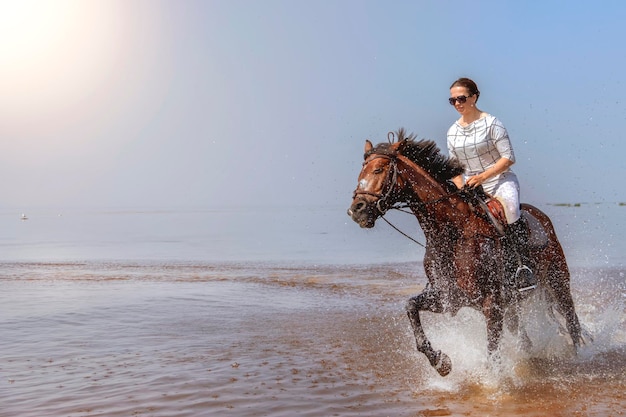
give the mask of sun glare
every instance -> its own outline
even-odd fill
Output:
[[[107,86],[114,71],[114,64],[121,49],[123,33],[113,24],[121,19],[118,2],[109,1],[53,0],[0,0],[0,125],[7,140],[0,147],[3,153],[9,153],[29,163],[37,163],[38,154],[59,152],[75,146],[81,135],[68,134],[69,129],[76,129],[82,118],[93,115],[97,110],[97,103],[108,94]],[[31,151],[24,155],[24,149]]]
[[[115,36],[107,36],[106,25],[111,19],[111,8],[104,2],[69,0],[0,0],[0,92],[0,110],[4,116],[20,117],[27,113],[31,115],[49,111],[57,111],[64,106],[73,105],[81,91],[85,91],[107,68],[112,60],[112,41]]]
[[[2,41],[0,45],[0,56],[3,61],[3,68],[6,64],[14,73],[26,70],[44,62],[48,55],[59,47],[63,40],[71,31],[71,27],[77,7],[75,3],[61,2],[57,3],[46,1],[24,0],[2,0],[0,4],[0,37]]]

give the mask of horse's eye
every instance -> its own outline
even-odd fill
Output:
[[[379,174],[383,172],[383,169],[381,168],[377,168],[372,172],[375,174]]]

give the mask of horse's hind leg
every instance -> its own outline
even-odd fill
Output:
[[[542,224],[544,231],[548,233],[548,246],[535,251],[534,256],[537,261],[538,270],[541,270],[540,275],[547,285],[552,296],[556,302],[554,305],[556,309],[566,320],[566,326],[572,340],[575,348],[577,348],[585,342],[582,336],[582,330],[577,316],[575,310],[570,288],[570,275],[564,253],[556,235],[553,225],[547,215],[536,208],[529,205],[523,205],[523,209],[536,219]]]
[[[430,363],[442,377],[449,374],[452,366],[449,357],[444,353],[434,350],[424,332],[420,319],[419,311],[428,311],[442,313],[443,309],[440,299],[436,291],[430,290],[426,290],[420,294],[409,299],[406,305],[406,309],[413,331],[416,340],[417,350],[423,353],[428,359]]]
[[[566,327],[569,334],[576,349],[584,343],[581,326],[575,310],[573,299],[571,293],[569,281],[569,272],[566,265],[564,266],[557,261],[548,272],[548,284],[556,303],[555,307],[558,313],[562,315],[566,322]]]

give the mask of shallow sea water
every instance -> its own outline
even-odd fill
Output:
[[[574,271],[575,298],[581,320],[595,340],[574,357],[567,339],[541,309],[540,295],[526,311],[527,325],[535,346],[531,356],[520,352],[512,335],[504,337],[502,365],[495,369],[487,361],[484,320],[473,310],[463,310],[456,316],[425,314],[424,325],[434,345],[446,351],[453,360],[453,372],[442,379],[416,351],[402,305],[408,296],[420,291],[420,263],[386,264],[363,266],[282,266],[270,264],[114,264],[108,263],[54,264],[3,264],[4,276],[0,298],[1,319],[0,416],[371,416],[620,416],[626,406],[626,341],[623,270]]]
[[[361,230],[338,210],[103,211],[79,212],[30,211],[28,221],[19,221],[19,213],[0,212],[0,402],[0,417],[31,416],[469,416],[622,416],[626,407],[626,279],[623,206],[588,205],[581,207],[547,207],[561,239],[572,270],[572,293],[581,322],[594,340],[574,355],[569,341],[545,309],[540,291],[525,305],[524,319],[534,345],[530,355],[519,350],[518,341],[507,332],[502,343],[502,362],[495,367],[487,358],[485,320],[476,311],[465,309],[454,317],[424,313],[423,325],[434,346],[446,352],[454,363],[449,377],[441,378],[416,351],[403,303],[426,284],[420,260],[424,252],[388,228]],[[412,219],[399,217],[396,222],[406,230],[416,227]]]

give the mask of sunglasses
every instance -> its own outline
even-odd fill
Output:
[[[468,96],[462,95],[455,97],[450,97],[449,99],[449,103],[452,105],[456,105],[454,104],[458,101],[459,104],[462,104],[466,102],[467,100],[467,98],[471,97],[475,94],[471,94]]]

